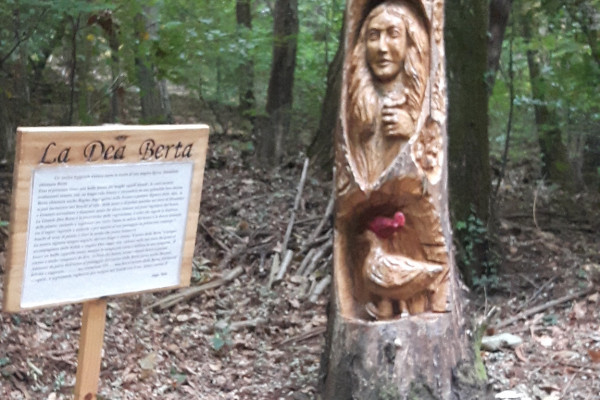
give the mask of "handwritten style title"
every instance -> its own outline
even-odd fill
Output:
[[[162,144],[156,143],[154,139],[147,139],[139,145],[138,153],[141,161],[177,159],[191,158],[193,144],[184,144],[180,141],[174,144]],[[117,145],[111,144],[106,144],[100,140],[94,140],[86,145],[83,149],[83,158],[88,162],[119,160],[125,159],[126,145],[124,144]],[[68,163],[71,151],[71,147],[67,147],[59,148],[55,142],[50,142],[46,147],[41,158],[40,163],[45,164]]]

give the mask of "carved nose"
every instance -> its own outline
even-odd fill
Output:
[[[384,52],[388,52],[389,48],[386,36],[382,34],[379,39],[379,51]]]

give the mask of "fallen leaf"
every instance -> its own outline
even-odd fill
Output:
[[[220,363],[209,363],[209,367],[211,371],[216,372],[220,371],[222,368],[222,364]]]
[[[577,302],[574,304],[572,309],[568,317],[572,320],[580,320],[584,319],[587,313],[587,308],[585,305],[585,301],[580,301],[582,302]]]
[[[296,309],[300,308],[300,302],[295,298],[289,300],[289,303],[292,308]]]
[[[139,361],[139,364],[142,369],[143,370],[152,371],[156,367],[157,361],[157,353],[155,352],[151,352],[145,357]]]
[[[528,360],[525,356],[523,352],[523,345],[521,344],[515,348],[515,354],[518,359],[523,362],[527,364]]]
[[[600,350],[594,350],[588,349],[588,354],[590,358],[593,363],[600,363]]]

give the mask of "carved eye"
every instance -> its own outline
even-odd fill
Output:
[[[367,39],[370,41],[379,40],[380,34],[380,33],[378,30],[372,29],[368,31]]]
[[[396,27],[393,27],[388,30],[388,35],[392,38],[397,38],[401,36],[401,34],[402,34],[400,29]]]

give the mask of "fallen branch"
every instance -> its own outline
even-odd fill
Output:
[[[533,294],[530,298],[528,298],[520,308],[520,310],[522,310],[526,307],[534,300],[535,300],[540,293],[549,286],[556,280],[558,279],[558,276],[555,276],[543,283]]]
[[[303,252],[310,247],[310,246],[315,240],[321,232],[328,221],[333,212],[335,203],[335,190],[333,190],[328,202],[325,213],[317,226],[311,234],[304,243],[301,248],[301,252]]]
[[[309,263],[312,259],[317,250],[313,248],[311,248],[308,253],[304,258],[301,263],[296,272],[297,275],[302,275]]]
[[[325,234],[320,236],[316,238],[311,242],[307,244],[305,248],[301,252],[314,247],[318,246],[322,244],[326,241],[331,238],[332,232],[330,228]]]
[[[270,288],[275,280],[278,270],[279,272],[280,264],[280,258],[278,253],[274,253],[272,256],[271,267],[267,287]]]
[[[276,277],[275,282],[282,280],[285,273],[293,258],[294,252],[290,250],[287,250],[284,257]]]
[[[309,160],[310,159],[306,158],[304,163],[302,172],[300,180],[298,185],[297,192],[290,218],[285,235],[283,241],[280,254],[285,254],[289,240],[290,239],[294,224],[297,210],[299,206],[305,182],[307,174],[309,164]]]
[[[233,322],[229,325],[229,329],[232,333],[238,330],[247,328],[252,327],[254,328],[258,326],[258,325],[262,325],[266,323],[266,319],[261,317],[258,317],[253,319]]]
[[[495,325],[495,329],[497,330],[503,327],[508,326],[518,321],[527,317],[538,313],[546,310],[553,307],[567,302],[587,295],[595,291],[595,288],[591,287],[581,291],[577,292],[540,305],[521,312],[514,316],[503,321],[502,321]]]
[[[318,327],[307,332],[302,333],[289,338],[284,340],[279,343],[280,346],[286,345],[290,343],[297,343],[311,338],[322,334],[326,332],[326,327],[322,326],[324,327]]]
[[[318,263],[331,249],[333,244],[331,240],[327,242],[316,251],[310,262],[307,266],[303,271],[298,271],[297,275],[307,276],[311,274],[316,268]]]
[[[223,259],[219,264],[217,268],[220,272],[221,271],[225,270],[228,265],[233,259],[237,257],[247,249],[247,244],[241,244],[236,247],[226,255]]]
[[[224,251],[229,252],[230,249],[223,243],[213,235],[205,225],[200,221],[199,220],[199,225],[202,230]]]
[[[327,275],[327,276],[322,279],[322,280],[318,282],[312,291],[309,296],[309,302],[314,303],[316,303],[319,297],[323,292],[329,285],[331,282],[331,275]]]
[[[146,310],[158,308],[161,310],[167,309],[181,302],[189,300],[208,290],[214,289],[224,285],[230,282],[242,274],[243,270],[242,266],[238,266],[222,277],[195,287],[191,287],[174,294],[168,296],[150,305],[145,307]]]

